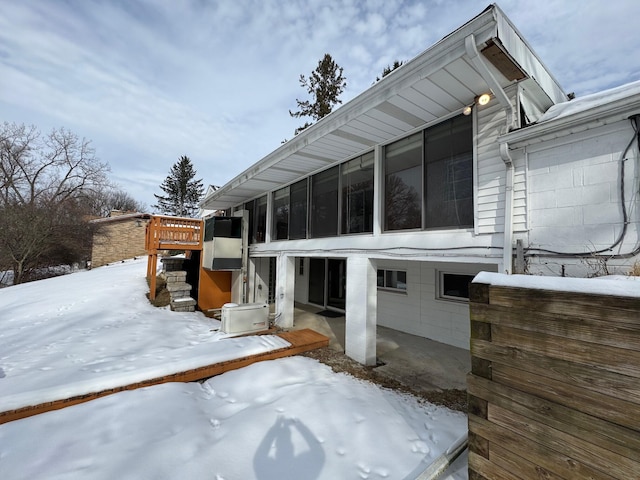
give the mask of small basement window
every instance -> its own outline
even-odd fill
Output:
[[[390,270],[379,269],[377,272],[377,284],[378,288],[395,291],[406,292],[407,288],[406,271]]]
[[[439,272],[439,281],[438,298],[447,300],[468,301],[469,297],[469,285],[472,281],[475,275],[457,274],[443,272]]]

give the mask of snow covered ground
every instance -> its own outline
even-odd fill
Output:
[[[199,383],[172,383],[124,392],[68,408],[0,425],[0,470],[2,479],[173,479],[177,478],[230,480],[269,479],[412,479],[467,431],[466,416],[441,407],[432,406],[344,375],[308,358],[294,357],[255,364]],[[117,383],[126,384],[142,375],[170,373],[186,365],[256,353],[281,346],[277,337],[226,338],[217,332],[218,323],[197,313],[176,313],[150,306],[145,297],[146,258],[0,290],[0,410],[5,410],[56,396]],[[467,478],[465,458],[461,458],[443,479],[458,480]]]

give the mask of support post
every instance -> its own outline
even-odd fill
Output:
[[[353,257],[347,258],[346,309],[345,354],[362,364],[371,366],[376,364],[377,294],[377,282],[375,261],[365,257]]]
[[[276,306],[276,324],[283,328],[289,328],[293,327],[294,315],[295,276],[295,257],[281,254],[277,257],[275,302]]]

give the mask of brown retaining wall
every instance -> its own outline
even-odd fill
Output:
[[[470,294],[472,372],[468,375],[469,409],[469,480],[490,479],[625,479],[640,478],[640,298],[528,289],[473,283]]]

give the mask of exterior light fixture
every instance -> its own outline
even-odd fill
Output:
[[[472,112],[472,106],[466,106],[462,111],[463,115],[467,116],[471,114]]]
[[[477,100],[477,104],[481,106],[488,104],[491,98],[490,94],[486,93],[484,93],[478,97]]]

